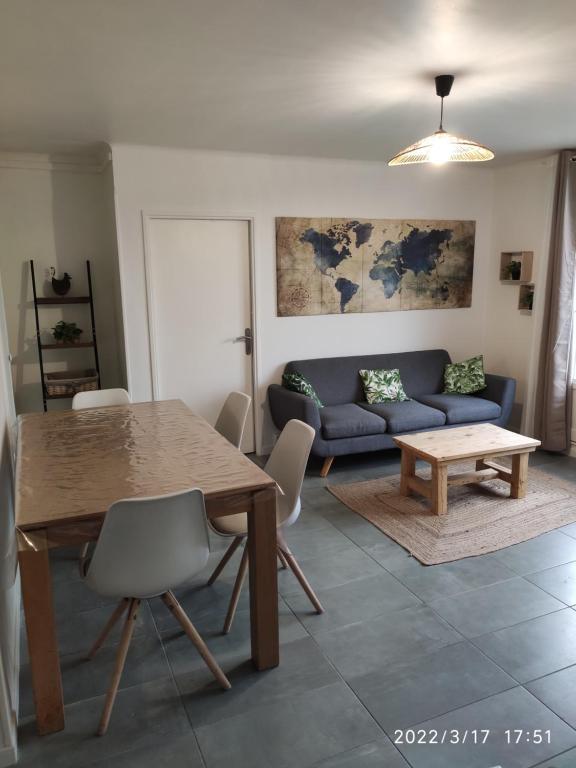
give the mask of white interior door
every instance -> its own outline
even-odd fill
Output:
[[[250,222],[243,220],[152,218],[148,222],[147,274],[148,280],[150,323],[156,399],[180,398],[195,412],[214,424],[225,398],[233,389],[253,396],[251,344],[238,339],[252,329],[250,266]],[[254,422],[252,408],[247,421],[242,450],[249,452],[254,451]]]

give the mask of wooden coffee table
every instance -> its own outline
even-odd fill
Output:
[[[407,496],[413,491],[422,495],[430,500],[433,513],[440,515],[447,514],[447,486],[479,483],[498,478],[510,484],[510,498],[524,498],[526,491],[529,453],[534,452],[541,442],[490,424],[479,424],[470,426],[418,433],[395,437],[394,441],[402,449],[400,494]],[[467,459],[476,459],[476,471],[460,472],[448,476],[448,467],[451,463],[460,462]],[[427,461],[433,470],[431,479],[424,479],[416,475],[415,466],[417,457]],[[512,456],[512,469],[496,464],[492,459],[503,456]]]

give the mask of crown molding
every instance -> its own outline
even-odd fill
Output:
[[[19,152],[0,151],[0,168],[53,171],[60,171],[76,173],[102,173],[111,161],[111,150],[106,146],[100,151],[87,154]]]

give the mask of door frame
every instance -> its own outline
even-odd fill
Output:
[[[159,388],[157,364],[157,325],[154,307],[154,291],[151,268],[152,256],[150,233],[150,227],[153,220],[232,221],[239,221],[248,223],[248,250],[249,254],[248,265],[249,274],[250,320],[253,337],[251,360],[252,390],[252,412],[255,452],[259,454],[262,423],[260,410],[257,406],[256,394],[259,390],[259,339],[256,294],[255,243],[255,216],[251,214],[201,214],[196,212],[168,211],[159,212],[142,210],[146,296],[150,366],[153,400],[159,399]]]

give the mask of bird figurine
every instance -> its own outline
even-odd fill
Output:
[[[71,286],[71,276],[65,271],[63,278],[59,279],[56,278],[56,271],[54,267],[51,267],[52,288],[57,295],[62,296],[66,295],[69,291]]]

